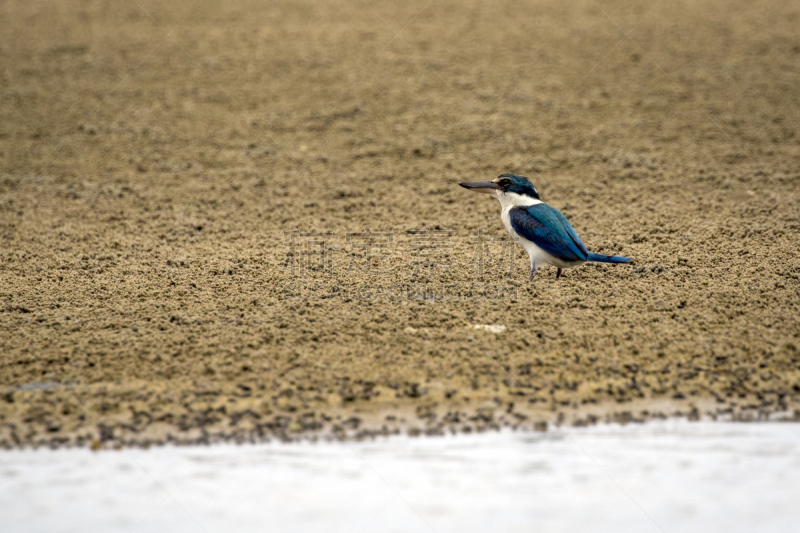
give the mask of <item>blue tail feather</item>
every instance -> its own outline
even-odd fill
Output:
[[[618,263],[629,263],[632,259],[628,257],[618,256],[612,256],[601,254],[593,253],[589,253],[587,260],[591,262]]]

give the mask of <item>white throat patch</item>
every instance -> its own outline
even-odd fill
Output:
[[[500,201],[501,205],[505,210],[506,207],[527,206],[537,205],[543,202],[537,199],[511,192],[506,193],[498,190],[495,197]]]

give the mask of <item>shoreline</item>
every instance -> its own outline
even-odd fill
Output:
[[[315,415],[315,421],[300,427],[289,418],[279,416],[261,421],[252,417],[244,423],[240,420],[233,429],[223,429],[224,423],[182,431],[173,425],[156,423],[144,430],[130,431],[131,426],[121,423],[113,426],[100,422],[94,428],[87,426],[49,438],[21,440],[11,422],[0,431],[0,449],[89,448],[93,450],[131,448],[144,449],[168,445],[189,446],[215,445],[219,443],[252,444],[277,441],[286,443],[347,441],[353,442],[393,436],[429,437],[502,431],[537,432],[552,432],[562,428],[573,428],[607,424],[627,425],[669,420],[751,423],[800,423],[800,409],[774,410],[712,408],[716,402],[681,402],[674,400],[647,401],[639,399],[626,409],[614,409],[602,405],[592,409],[553,412],[533,409],[514,408],[510,411],[492,407],[488,402],[474,410],[429,411],[421,418],[411,409],[376,412],[356,409]]]

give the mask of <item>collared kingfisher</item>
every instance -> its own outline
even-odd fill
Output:
[[[529,279],[533,279],[539,267],[546,263],[557,267],[556,280],[560,277],[563,269],[577,266],[586,262],[621,263],[631,263],[631,257],[613,256],[589,252],[565,216],[556,209],[542,202],[535,186],[525,177],[512,174],[503,174],[490,181],[464,182],[458,184],[470,190],[491,195],[499,200],[502,208],[501,219],[512,238],[524,248],[530,257],[531,267]]]

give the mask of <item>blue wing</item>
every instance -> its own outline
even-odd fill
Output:
[[[555,257],[567,261],[584,261],[588,259],[589,252],[563,214],[556,209],[545,204],[541,203],[536,205],[524,207],[520,206],[512,208],[510,212],[510,222],[515,231]]]

